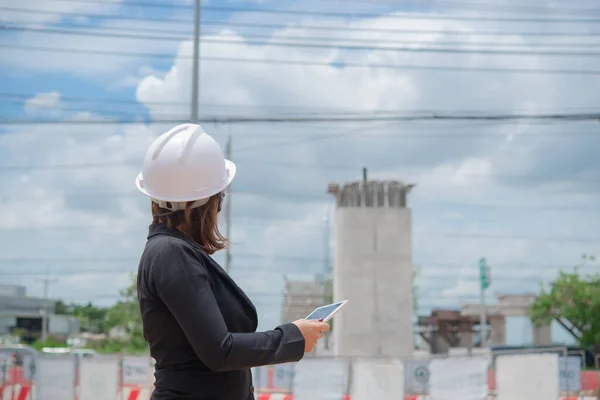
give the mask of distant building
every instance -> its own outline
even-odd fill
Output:
[[[44,307],[44,298],[30,297],[26,295],[26,286],[0,284],[0,335],[9,335],[16,330],[24,331],[26,339],[33,340],[41,336]],[[48,316],[48,333],[57,336],[69,337],[79,333],[79,321],[73,317],[54,314],[55,308],[54,300],[48,300],[47,308]]]
[[[324,285],[316,281],[285,281],[285,290],[282,311],[282,323],[288,322],[292,322],[296,320],[305,318],[316,308],[324,305]]]
[[[295,321],[306,317],[316,308],[325,305],[330,299],[327,298],[329,283],[320,279],[313,281],[290,281],[286,280],[284,297],[282,309],[282,323]],[[323,340],[319,341],[314,352],[307,354],[307,357],[330,355],[329,333],[325,333]]]

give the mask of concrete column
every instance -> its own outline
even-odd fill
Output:
[[[552,331],[550,325],[543,325],[538,328],[533,327],[533,338],[532,338],[534,346],[552,346]]]
[[[459,339],[460,337],[459,343],[459,347],[466,348],[473,348],[473,338],[472,325],[470,321],[461,321],[461,325]]]
[[[494,315],[492,316],[488,316],[488,320],[490,325],[491,330],[491,334],[490,338],[491,340],[491,344],[495,346],[500,345],[505,345],[506,343],[505,332],[506,328],[505,323],[505,316]]]
[[[473,336],[471,332],[461,332],[460,336],[459,347],[464,348],[472,348],[473,346]]]

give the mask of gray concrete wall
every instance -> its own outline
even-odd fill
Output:
[[[412,357],[414,346],[413,328],[411,211],[404,207],[404,201],[393,192],[394,202],[371,202],[372,206],[357,206],[355,202],[348,206],[338,198],[338,207],[336,213],[335,232],[334,301],[348,299],[349,303],[335,318],[333,334],[334,353],[338,356],[377,356]]]

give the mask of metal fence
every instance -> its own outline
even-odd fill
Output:
[[[599,371],[584,371],[581,352],[570,352],[564,348],[549,348],[527,351],[500,351],[442,356],[406,360],[373,358],[307,358],[299,363],[253,368],[256,400],[445,400],[449,399],[466,400],[496,399],[501,400],[537,400],[590,399],[598,391]],[[20,363],[16,366],[12,359],[0,359],[0,400],[148,400],[153,386],[153,369],[149,356],[102,356],[86,358],[64,355],[38,355],[30,364]]]

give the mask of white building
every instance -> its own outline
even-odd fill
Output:
[[[345,308],[334,317],[333,344],[335,355],[345,357],[412,357],[414,348],[413,321],[413,278],[411,228],[411,210],[406,207],[406,196],[412,187],[396,182],[363,181],[341,185],[331,184],[328,191],[336,196],[335,235],[335,258],[333,278],[334,301],[349,300]]]
[[[24,331],[29,338],[38,338],[41,334],[44,309],[44,299],[40,298],[27,296],[25,286],[0,284],[0,335],[9,335],[16,329]],[[48,314],[48,330],[49,334],[59,335],[68,337],[79,333],[79,321],[73,317],[54,314],[54,300],[48,300],[46,307]]]

